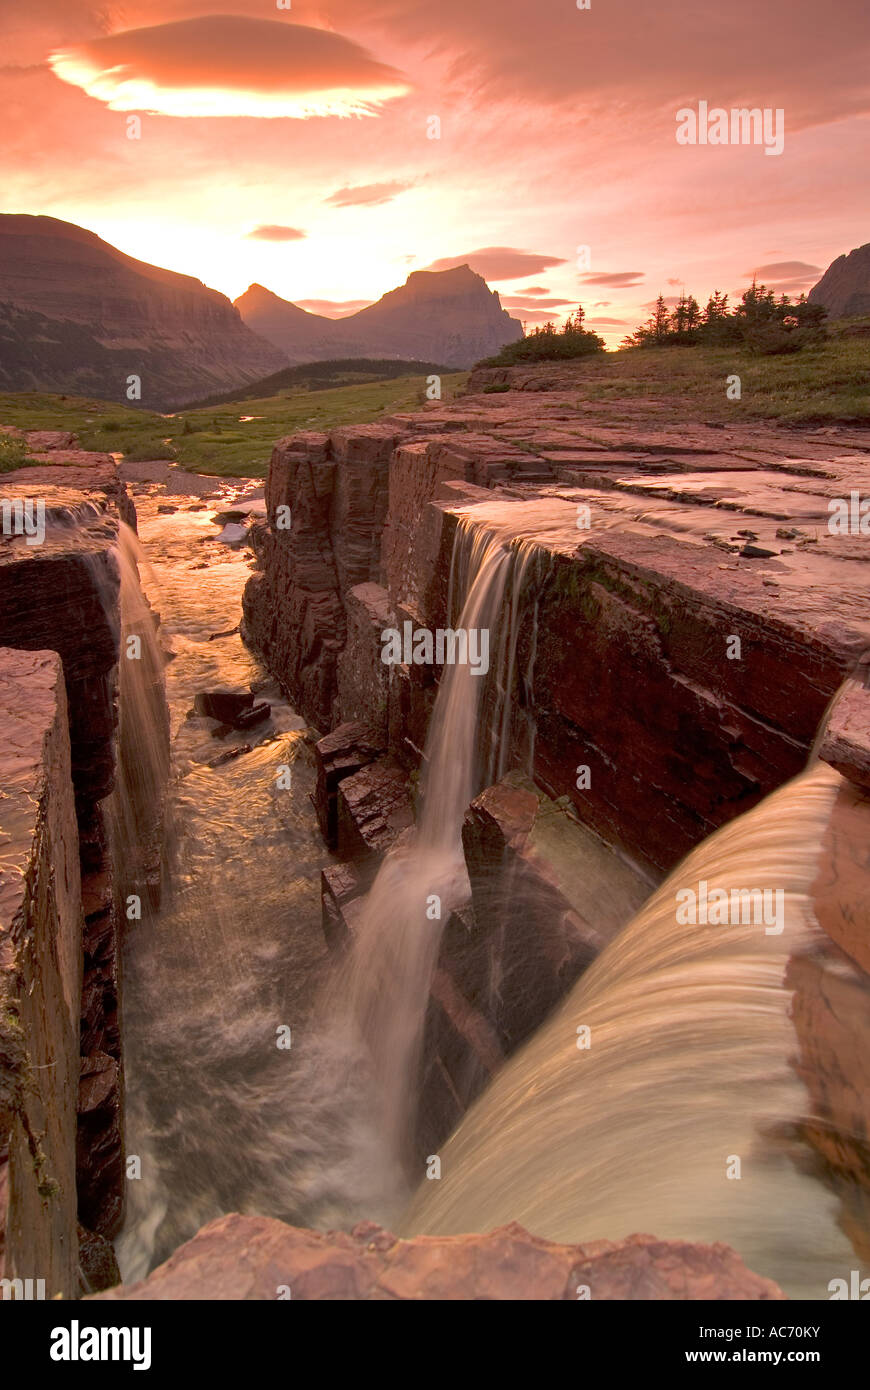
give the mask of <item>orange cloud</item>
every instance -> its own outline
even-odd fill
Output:
[[[347,187],[338,190],[325,199],[326,203],[344,207],[345,206],[379,205],[390,201],[403,192],[414,186],[411,182],[394,181]]]
[[[603,272],[599,273],[589,273],[579,276],[584,285],[596,286],[602,286],[610,288],[618,288],[636,285],[644,278],[644,272]]]
[[[545,310],[559,308],[568,305],[574,305],[575,301],[566,299],[551,299],[538,296],[507,296],[501,295],[500,299],[502,306],[511,309]]]
[[[565,259],[508,247],[484,247],[457,257],[448,257],[437,260],[424,269],[438,271],[467,264],[473,270],[489,281],[519,279],[566,263]]]
[[[298,299],[294,301],[297,306],[309,312],[333,318],[339,318],[357,312],[361,309],[367,307],[374,301],[366,299],[339,301],[324,299]]]
[[[265,224],[257,227],[247,234],[249,238],[275,242],[287,242],[296,240],[305,239],[307,234],[301,230],[286,226],[274,224]]]
[[[173,116],[220,117],[271,117],[356,116],[375,115],[382,104],[411,90],[408,81],[395,69],[377,61],[361,46],[335,33],[291,23],[229,15],[212,15],[112,34],[49,55],[50,68],[60,78],[117,111],[147,111]]]

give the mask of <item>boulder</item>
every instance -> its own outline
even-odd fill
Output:
[[[372,875],[383,857],[402,832],[412,827],[414,819],[405,769],[388,757],[367,765],[339,782],[337,794],[337,851],[342,858],[351,859]]]
[[[356,721],[350,721],[342,724],[315,744],[315,759],[317,774],[317,782],[313,800],[321,832],[329,848],[335,849],[338,842],[338,818],[337,793],[340,782],[380,756],[384,749],[384,742],[377,730],[366,724]]]
[[[480,1235],[399,1239],[372,1222],[361,1223],[348,1233],[302,1230],[271,1218],[231,1214],[210,1223],[140,1283],[111,1289],[94,1297],[108,1301],[276,1300],[385,1301],[577,1301],[579,1288],[586,1285],[593,1300],[782,1300],[786,1297],[774,1282],[749,1271],[733,1249],[724,1244],[702,1245],[635,1234],[617,1242],[601,1240],[584,1245],[559,1245],[533,1235],[514,1224]]]
[[[271,715],[271,705],[265,701],[256,701],[251,707],[238,714],[233,722],[233,727],[238,730],[246,730],[266,720]]]
[[[251,709],[254,704],[254,694],[249,691],[214,690],[195,694],[194,711],[199,715],[214,719],[222,723],[234,724],[235,720]]]

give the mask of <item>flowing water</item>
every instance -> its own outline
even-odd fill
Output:
[[[104,805],[114,865],[122,865],[123,897],[135,893],[155,906],[159,896],[162,809],[169,768],[169,740],[163,654],[156,617],[142,589],[140,570],[147,566],[144,550],[132,529],[121,521],[116,556],[120,582],[121,652],[119,665],[118,750],[114,790]]]
[[[125,1280],[140,1277],[209,1219],[228,1211],[260,1212],[310,1226],[348,1226],[361,1216],[393,1223],[404,1201],[425,1010],[443,922],[469,892],[459,836],[463,812],[477,791],[506,772],[512,683],[533,686],[533,661],[516,673],[517,634],[547,568],[535,538],[571,548],[564,503],[541,504],[527,513],[529,535],[517,537],[513,518],[468,513],[457,529],[448,602],[455,628],[489,630],[491,671],[483,678],[465,664],[445,667],[428,736],[419,823],[388,855],[370,891],[354,947],[335,975],[329,970],[320,925],[319,870],[327,859],[309,803],[314,774],[303,722],[274,690],[270,723],[224,741],[255,746],[223,767],[207,766],[219,744],[190,708],[197,689],[258,684],[264,675],[236,633],[209,640],[237,624],[248,562],[216,545],[209,512],[185,510],[163,517],[149,498],[138,503],[145,557],[124,537],[128,559],[141,571],[173,655],[166,672],[172,738],[167,869],[162,906],[127,930],[124,990],[128,1154],[140,1157],[142,1177],[132,1182],[119,1253]],[[506,1064],[442,1150],[442,1179],[422,1186],[403,1220],[406,1231],[478,1231],[516,1219],[538,1234],[575,1241],[647,1231],[663,1237],[729,1241],[754,1269],[778,1279],[789,1292],[823,1298],[827,1279],[850,1269],[851,1249],[837,1227],[834,1199],[809,1171],[794,1127],[806,1114],[807,1096],[791,1064],[796,1046],[783,979],[788,956],[813,940],[808,890],[838,780],[821,764],[698,847],[602,954],[530,1042]],[[762,926],[679,926],[674,894],[702,880],[721,886],[782,888],[785,930],[767,934]],[[290,765],[292,789],[280,790],[275,776]],[[577,1047],[579,1027],[590,1028],[590,1047]]]
[[[370,891],[347,965],[336,985],[333,995],[357,1028],[370,1056],[380,1131],[395,1167],[393,1179],[398,1188],[402,1161],[409,1151],[416,1113],[418,1071],[428,998],[443,926],[451,911],[470,896],[461,840],[462,815],[475,794],[504,773],[521,602],[532,565],[548,563],[540,540],[564,537],[567,510],[564,503],[537,505],[526,517],[530,536],[517,536],[514,518],[477,525],[473,509],[460,518],[453,549],[448,606],[455,629],[488,633],[490,664],[487,674],[476,674],[470,663],[445,666],[426,741],[421,813],[415,833],[389,853]],[[490,709],[484,722],[479,711],[485,699]],[[489,743],[481,735],[481,724],[492,733]]]
[[[246,558],[217,544],[210,512],[181,510],[160,516],[154,498],[136,498],[143,551],[138,564],[172,656],[165,670],[172,739],[172,766],[167,807],[167,860],[161,909],[127,925],[124,952],[123,1013],[127,1103],[126,1152],[141,1161],[141,1177],[128,1181],[128,1212],[118,1249],[124,1280],[140,1278],[209,1220],[231,1210],[257,1212],[308,1225],[339,1224],[378,1206],[379,1166],[366,1156],[374,1140],[359,1101],[354,1059],[317,1032],[312,1009],[327,961],[320,921],[319,872],[327,859],[308,800],[315,781],[304,722],[271,687],[272,718],[254,729],[215,740],[212,720],[190,716],[195,692],[218,687],[245,688],[263,681],[264,673],[236,633],[209,640],[238,626],[242,589],[250,571]],[[207,764],[222,748],[250,744],[252,750],[215,769]],[[291,788],[277,786],[280,768],[290,767]]]
[[[796,1045],[784,976],[790,954],[810,948],[816,930],[808,890],[817,873],[818,849],[841,779],[828,765],[819,764],[716,833],[689,855],[580,979],[556,1013],[507,1064],[468,1113],[442,1152],[442,1180],[423,1184],[405,1217],[405,1232],[450,1233],[491,1228],[515,1219],[538,1235],[561,1241],[617,1239],[637,1231],[698,1241],[727,1240],[755,1271],[776,1279],[793,1297],[824,1298],[829,1279],[844,1275],[855,1263],[854,1251],[837,1225],[837,1202],[808,1169],[808,1154],[796,1140],[796,1125],[807,1116],[808,1097],[792,1066]],[[677,892],[704,882],[729,891],[753,886],[783,889],[783,930],[742,923],[685,925],[677,922]]]

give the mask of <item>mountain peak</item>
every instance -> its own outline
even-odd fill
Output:
[[[410,272],[404,284],[384,294],[376,303],[336,320],[312,314],[254,284],[235,303],[247,325],[281,349],[292,363],[340,357],[389,357],[442,363],[463,368],[499,350],[501,346],[522,336],[522,325],[502,309],[497,293],[488,288],[485,279],[466,264],[442,270],[419,270]]]
[[[823,305],[831,319],[862,315],[870,312],[870,242],[836,258],[808,296],[810,302]]]

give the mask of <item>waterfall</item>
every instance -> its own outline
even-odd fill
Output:
[[[425,748],[421,816],[415,833],[387,854],[368,896],[348,961],[332,991],[362,1037],[368,1053],[383,1136],[389,1154],[400,1166],[413,1132],[420,1055],[429,992],[444,925],[452,910],[470,897],[461,839],[462,816],[476,793],[506,771],[511,721],[510,703],[523,598],[533,562],[548,563],[543,543],[549,535],[565,536],[566,504],[556,501],[524,512],[525,535],[517,535],[517,508],[506,507],[503,520],[493,520],[494,507],[488,504],[485,522],[476,517],[473,507],[459,518],[452,556],[448,606],[454,628],[488,631],[491,666],[486,677],[474,675],[467,663],[444,667]]]
[[[536,1234],[560,1241],[615,1240],[635,1232],[699,1241],[726,1240],[754,1270],[777,1280],[793,1296],[826,1298],[828,1279],[849,1270],[855,1257],[835,1221],[836,1200],[808,1170],[793,1127],[807,1115],[808,1096],[792,1065],[796,1045],[784,976],[789,957],[811,946],[816,932],[808,891],[817,871],[818,849],[841,779],[829,766],[818,763],[745,815],[716,832],[687,857],[583,975],[558,1010],[498,1074],[442,1151],[442,1180],[423,1183],[404,1220],[405,1234],[481,1231],[515,1220]],[[680,925],[676,916],[677,893],[702,882],[727,890],[770,885],[783,890],[783,931],[748,924]]]
[[[133,530],[121,521],[115,556],[119,572],[121,625],[118,684],[118,731],[114,789],[104,804],[113,862],[124,897],[133,892],[154,902],[159,895],[162,811],[169,767],[169,731],[164,674],[165,656],[159,640],[157,620],[140,583],[140,567],[146,563],[144,553]]]

